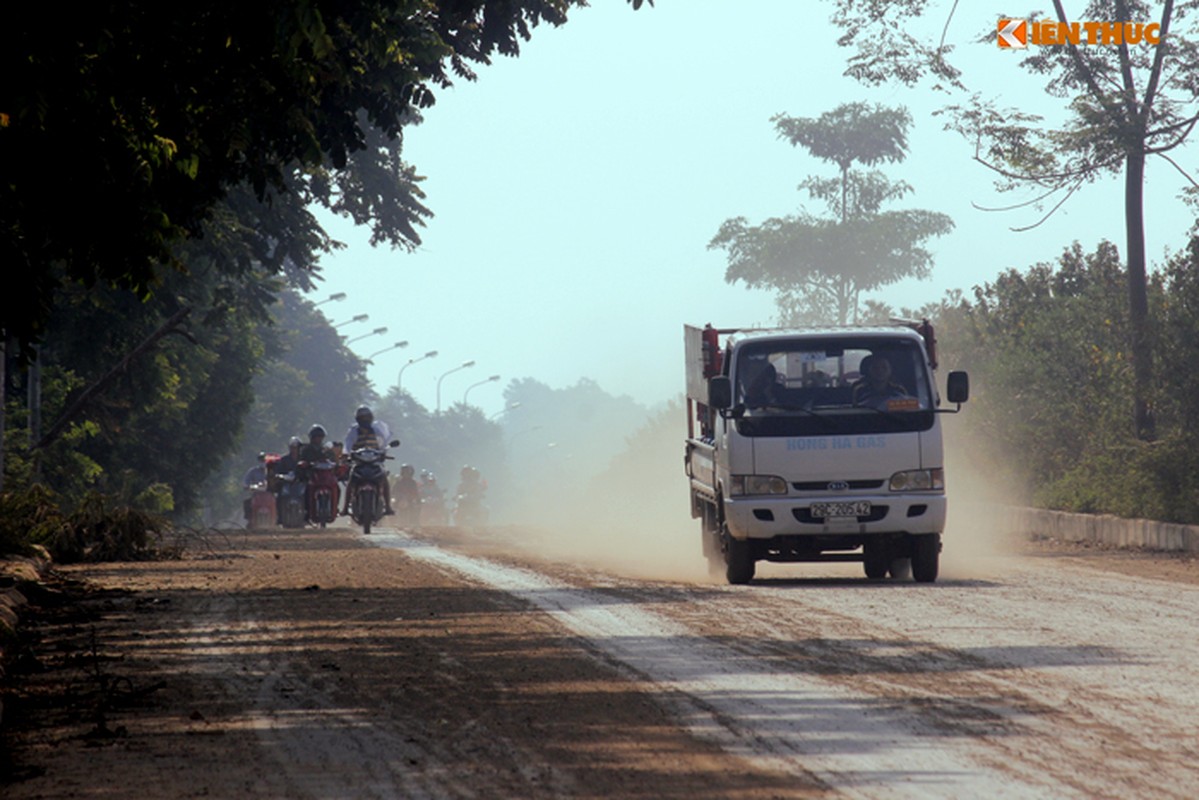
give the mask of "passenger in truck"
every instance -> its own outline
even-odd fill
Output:
[[[853,405],[884,409],[890,400],[910,397],[903,385],[892,381],[892,364],[884,355],[872,354],[863,358],[860,370],[864,377],[853,386]]]

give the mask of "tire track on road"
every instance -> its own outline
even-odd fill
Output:
[[[676,621],[606,591],[589,590],[528,570],[447,550],[400,533],[381,532],[370,539],[377,546],[402,549],[409,556],[518,597],[549,615],[609,660],[662,687],[665,700],[694,733],[718,742],[728,752],[804,778],[814,776],[830,787],[850,797],[1061,797],[1075,792],[1052,778],[1030,775],[1019,776],[987,765],[988,755],[966,740],[932,736],[912,719],[911,710],[815,676],[802,674],[717,642]]]

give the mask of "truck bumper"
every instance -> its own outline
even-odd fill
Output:
[[[946,499],[944,494],[897,494],[805,498],[787,497],[751,497],[726,499],[724,505],[725,517],[730,535],[736,539],[769,539],[777,536],[877,535],[901,533],[913,534],[942,533],[946,517]],[[812,504],[819,502],[841,502],[866,500],[871,502],[871,514],[867,517],[823,519],[813,518],[810,511]]]

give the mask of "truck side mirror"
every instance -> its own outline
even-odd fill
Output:
[[[963,371],[953,371],[948,374],[947,383],[947,395],[949,402],[958,404],[966,402],[969,397],[969,381],[967,372]]]
[[[727,410],[732,404],[732,387],[730,379],[726,376],[720,375],[710,379],[708,385],[708,405],[713,408],[720,410]]]

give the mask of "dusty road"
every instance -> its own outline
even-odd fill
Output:
[[[22,658],[7,707],[12,727],[4,797],[380,797],[757,798],[780,797],[1194,797],[1199,791],[1199,566],[1192,562],[1042,549],[1019,557],[990,557],[975,570],[928,585],[865,582],[856,565],[815,565],[771,571],[748,588],[639,577],[620,571],[514,556],[517,544],[496,531],[474,540],[442,531],[419,537],[388,530],[369,538],[348,531],[235,534],[182,561],[71,568],[93,587],[79,603],[43,598],[36,645]]]

